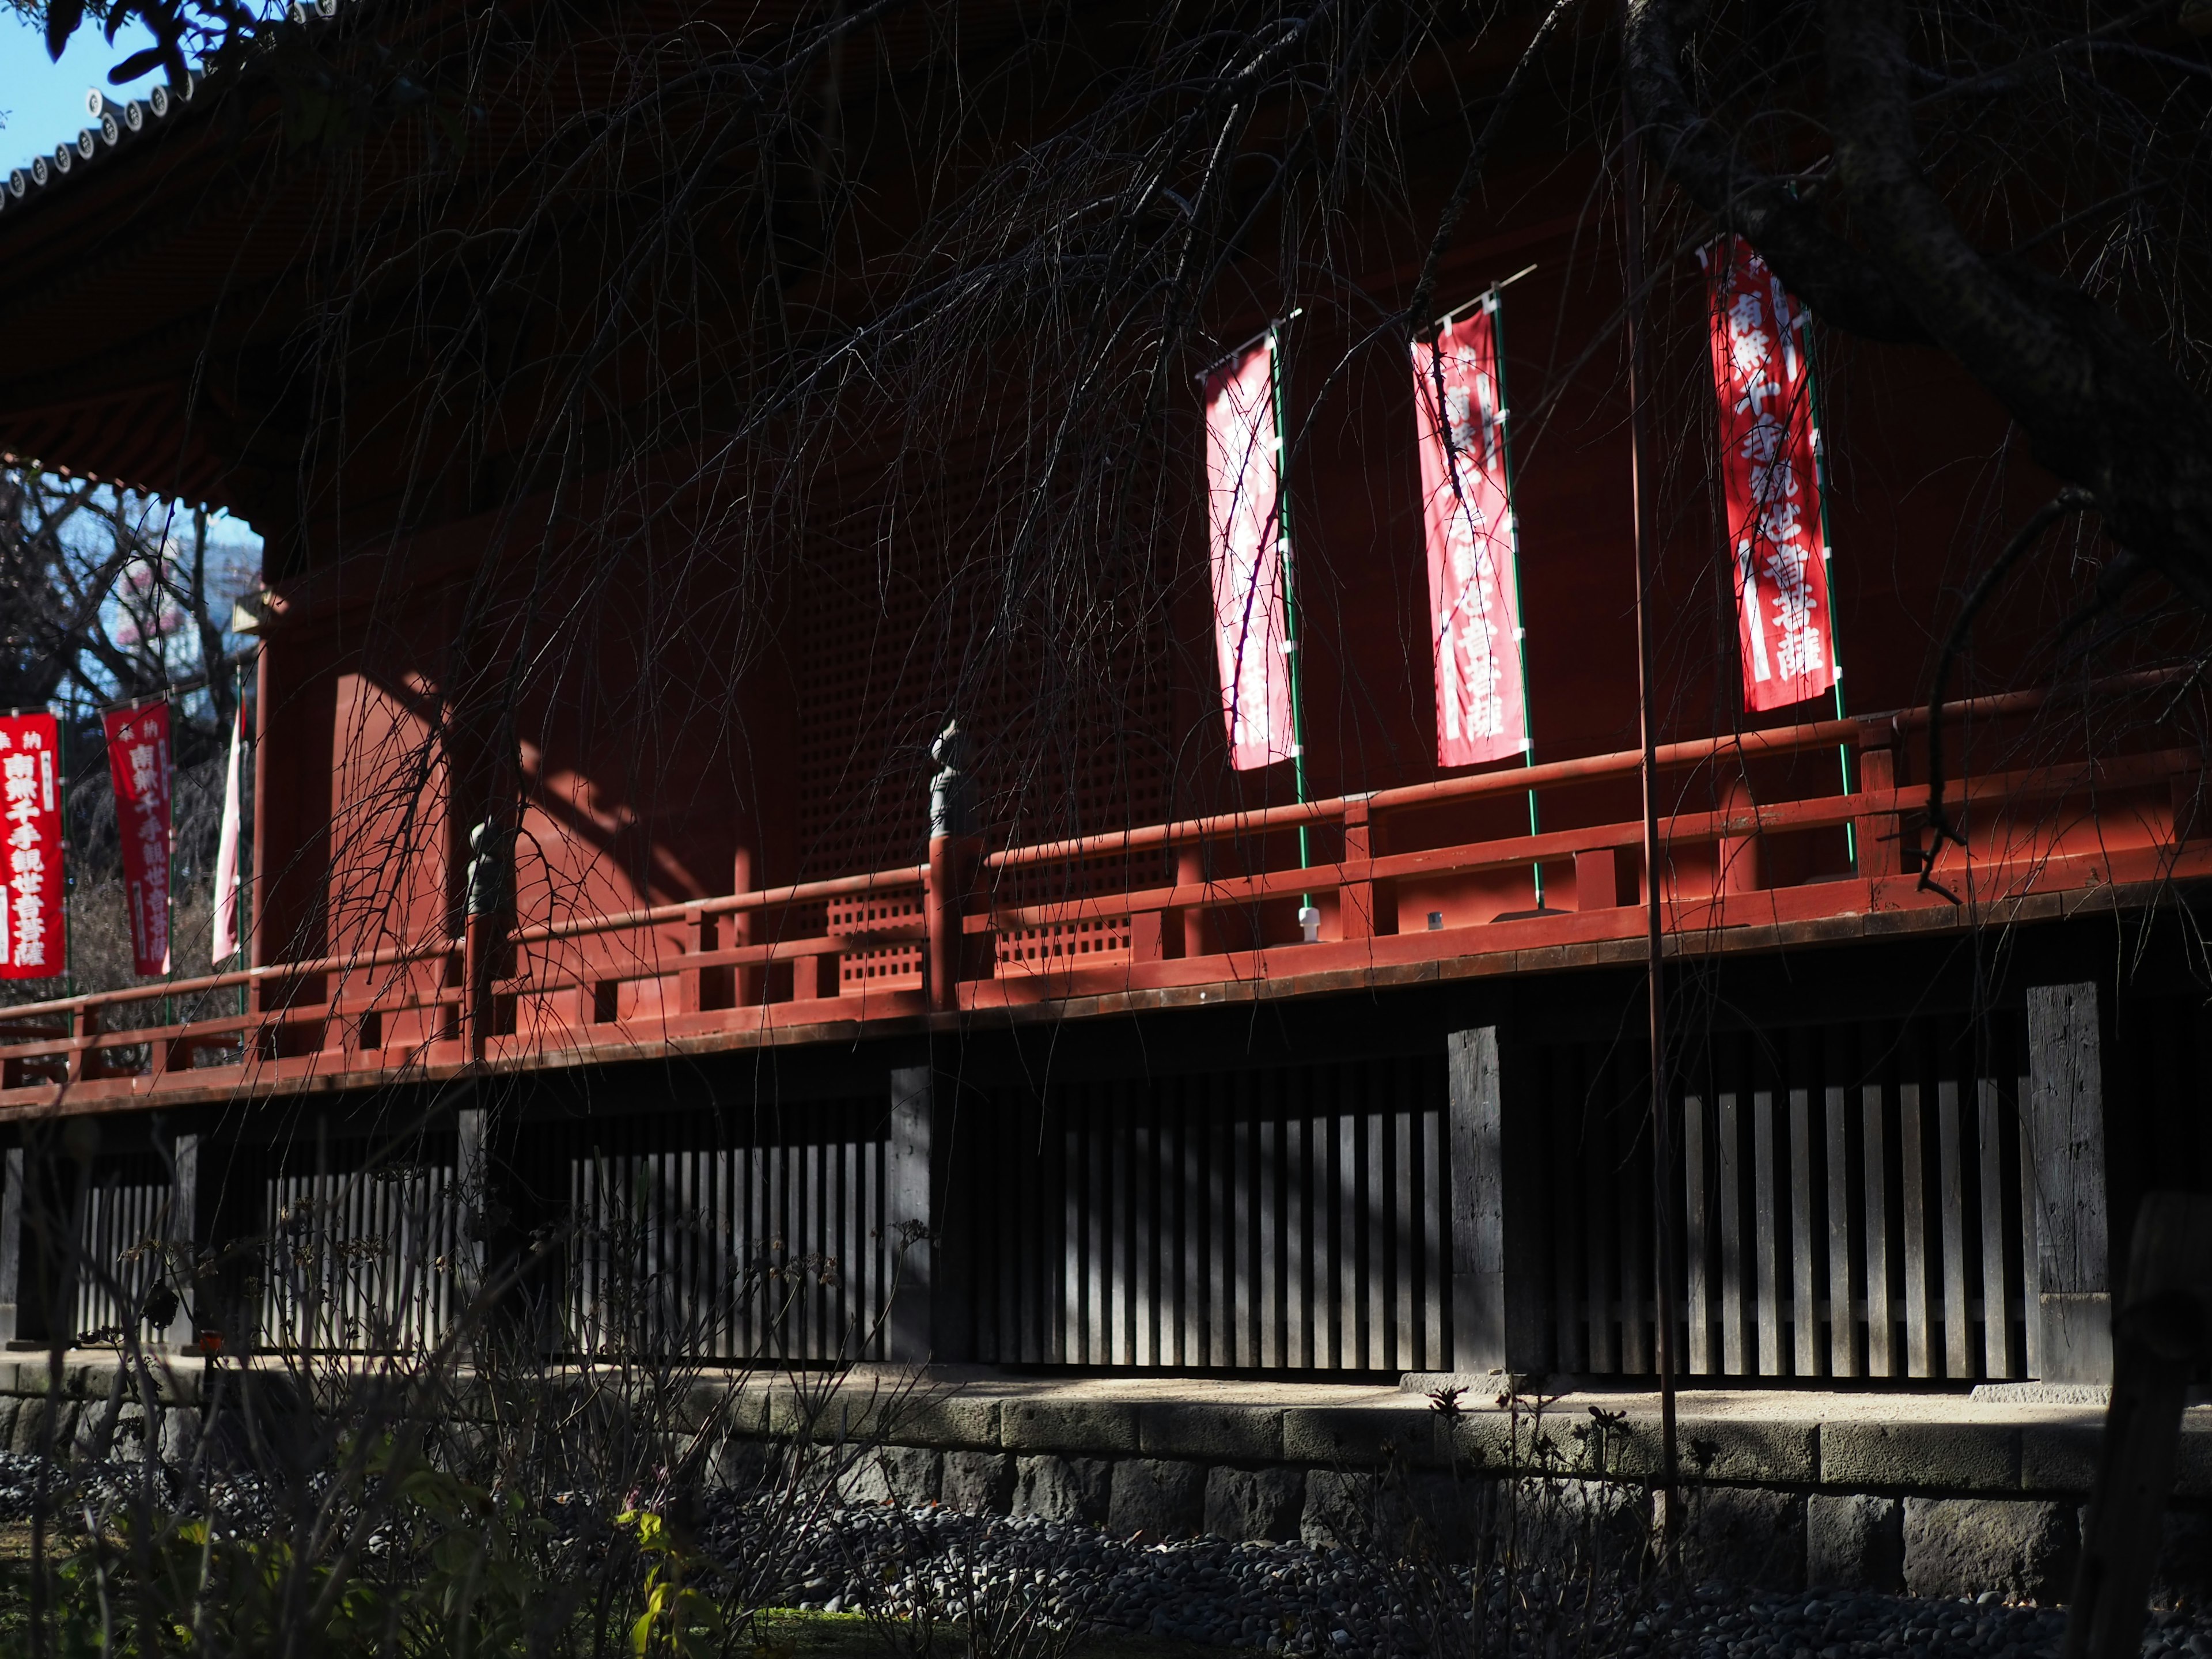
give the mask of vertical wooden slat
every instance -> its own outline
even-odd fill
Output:
[[[1296,1081],[1287,1102],[1285,1130],[1285,1311],[1287,1364],[1295,1369],[1311,1369],[1316,1365],[1314,1341],[1315,1300],[1312,1279],[1314,1207],[1310,1199],[1313,1141],[1305,1114],[1308,1107],[1302,1077]]]
[[[1206,1235],[1210,1212],[1206,1206],[1206,1118],[1194,1086],[1187,1080],[1182,1085],[1178,1124],[1183,1172],[1180,1225],[1183,1242],[1183,1275],[1181,1291],[1183,1300],[1184,1348],[1178,1363],[1189,1367],[1206,1364],[1206,1315],[1209,1280]]]
[[[1979,1157],[1978,1183],[1984,1375],[1992,1379],[2011,1376],[2006,1264],[2006,1188],[2003,1178],[2000,1097],[1996,1079],[1984,1078],[1977,1083],[1977,1135]]]
[[[1826,1243],[1828,1267],[1829,1360],[1831,1376],[1848,1379],[1858,1375],[1856,1334],[1852,1297],[1850,1215],[1851,1190],[1848,1152],[1846,1097],[1844,1088],[1831,1086],[1825,1091],[1823,1102],[1826,1152]]]
[[[1281,1276],[1283,1241],[1280,1231],[1281,1132],[1282,1110],[1281,1082],[1278,1078],[1270,1087],[1257,1127],[1259,1139],[1257,1155],[1260,1299],[1260,1363],[1264,1368],[1280,1369],[1285,1364]]]
[[[1133,1270],[1135,1331],[1133,1360],[1137,1365],[1152,1366],[1160,1363],[1155,1339],[1158,1326],[1154,1279],[1155,1241],[1157,1214],[1156,1152],[1149,1103],[1140,1097],[1133,1103],[1130,1158],[1133,1198],[1132,1224],[1134,1231]]]
[[[1336,1270],[1333,1316],[1334,1363],[1349,1370],[1360,1364],[1359,1231],[1358,1199],[1359,1188],[1357,1095],[1338,1079],[1334,1091],[1335,1139],[1335,1218],[1332,1243]]]
[[[1599,1374],[1618,1374],[1620,1353],[1613,1280],[1617,1257],[1612,1234],[1618,1216],[1614,1198],[1620,1161],[1613,1154],[1611,1114],[1600,1112],[1586,1118],[1586,1133],[1592,1141],[1583,1164],[1581,1200],[1586,1217],[1585,1267],[1589,1317],[1589,1369]],[[1579,1091],[1588,1100],[1587,1086]],[[1586,1082],[1577,1074],[1578,1086]]]
[[[1265,1081],[1248,1073],[1240,1078],[1232,1103],[1229,1128],[1233,1151],[1233,1243],[1230,1281],[1232,1300],[1232,1364],[1246,1367],[1257,1364],[1259,1266],[1256,1243],[1257,1206],[1255,1200],[1258,1095]]]
[[[1390,1200],[1387,1189],[1389,1166],[1383,1136],[1383,1113],[1370,1070],[1359,1093],[1364,1116],[1366,1243],[1360,1282],[1364,1364],[1368,1370],[1381,1370],[1389,1365],[1384,1353],[1389,1313],[1385,1278],[1388,1268],[1388,1214]]]
[[[1127,1364],[1133,1359],[1133,1330],[1130,1159],[1132,1128],[1127,1102],[1121,1088],[1106,1085],[1109,1104],[1103,1115],[1107,1127],[1107,1151],[1111,1175],[1111,1199],[1106,1233],[1106,1265],[1109,1315],[1107,1351],[1110,1363]]]
[[[1929,1275],[1927,1258],[1926,1190],[1920,1085],[1909,1083],[1899,1086],[1899,1138],[1905,1304],[1905,1346],[1906,1376],[1926,1378],[1933,1373],[1929,1326]]]
[[[1822,1347],[1817,1310],[1818,1282],[1815,1271],[1814,1211],[1815,1194],[1809,1090],[1798,1088],[1790,1090],[1790,1181],[1791,1215],[1794,1373],[1802,1378],[1818,1376]]]
[[[1240,1296],[1242,1193],[1238,1190],[1237,1095],[1244,1079],[1241,1077],[1217,1077],[1212,1081],[1207,1151],[1213,1175],[1209,1190],[1214,1200],[1209,1224],[1209,1364],[1218,1367],[1237,1364]]]
[[[1720,1185],[1719,1222],[1722,1263],[1723,1367],[1728,1376],[1745,1376],[1752,1372],[1746,1339],[1748,1325],[1747,1240],[1741,1213],[1742,1172],[1742,1133],[1737,1092],[1729,1091],[1718,1095],[1719,1164]]]
[[[1947,1080],[1937,1086],[1943,1296],[1946,1376],[1956,1381],[1973,1375],[1973,1346],[1968,1307],[1963,1200],[1961,1128],[1957,1083]]]
[[[1778,1216],[1775,1189],[1777,1112],[1772,1091],[1759,1091],[1752,1094],[1754,1155],[1753,1183],[1757,1356],[1759,1375],[1779,1376],[1782,1367]]]
[[[1424,1370],[1448,1370],[1451,1342],[1447,1323],[1442,1222],[1448,1204],[1442,1146],[1443,1115],[1431,1078],[1421,1111],[1423,1351],[1416,1364]]]
[[[1716,1372],[1708,1261],[1710,1243],[1707,1215],[1708,1182],[1703,1103],[1698,1096],[1685,1097],[1682,1142],[1685,1164],[1685,1206],[1688,1370],[1694,1375],[1711,1375]]]
[[[1877,1085],[1867,1085],[1861,1091],[1861,1129],[1863,1267],[1867,1310],[1867,1376],[1885,1378],[1898,1374],[1890,1282],[1890,1229],[1887,1199],[1887,1175],[1883,1090]]]
[[[1081,1112],[1088,1148],[1085,1241],[1085,1257],[1083,1362],[1096,1364],[1110,1364],[1109,1302],[1107,1276],[1111,1237],[1107,1218],[1110,1191],[1111,1166],[1106,1109],[1097,1085],[1090,1085],[1081,1091]]]
[[[2032,1379],[2042,1376],[2040,1301],[2041,1280],[2036,1176],[2037,1159],[2032,1141],[2029,1078],[2021,1077],[2015,1098],[2021,1104],[2015,1115],[2020,1185],[2020,1230],[2021,1243],[2025,1375]]]
[[[1395,1302],[1394,1340],[1384,1362],[1387,1368],[1402,1370],[1414,1368],[1414,1291],[1417,1275],[1413,1244],[1416,1218],[1421,1206],[1414,1182],[1413,1139],[1417,1122],[1410,1089],[1401,1086],[1388,1103],[1387,1129],[1392,1146],[1394,1174],[1389,1197],[1392,1218],[1392,1275]],[[1407,1066],[1403,1061],[1395,1069],[1403,1082]]]
[[[1623,1366],[1629,1374],[1645,1375],[1656,1370],[1651,1347],[1656,1333],[1656,1276],[1647,1268],[1647,1254],[1653,1237],[1650,1199],[1656,1186],[1649,1162],[1650,1148],[1648,1138],[1632,1135],[1632,1155],[1624,1161],[1620,1175],[1625,1187],[1620,1234],[1620,1279],[1623,1306]],[[1706,1228],[1706,1249],[1701,1257],[1701,1270],[1707,1274],[1706,1354],[1709,1371],[1713,1360],[1711,1344],[1710,1209],[1703,1211],[1700,1224]],[[1703,1107],[1699,1107],[1700,1145],[1707,1146],[1701,1183],[1709,1192],[1711,1180],[1710,1147],[1704,1133]],[[1603,1060],[1609,1079],[1613,1074],[1613,1060]],[[1607,1097],[1618,1105],[1618,1093]]]

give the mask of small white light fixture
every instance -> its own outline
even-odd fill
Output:
[[[1322,914],[1318,908],[1311,905],[1304,905],[1298,911],[1298,918],[1304,942],[1310,944],[1319,940]]]

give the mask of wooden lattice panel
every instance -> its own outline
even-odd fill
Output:
[[[839,971],[841,994],[921,988],[925,945],[921,941],[872,943],[869,937],[877,932],[917,932],[924,924],[921,890],[918,887],[881,894],[871,894],[849,901],[833,901],[829,907],[828,932],[831,937],[851,936],[855,943],[842,953]]]
[[[1130,924],[1127,916],[1111,916],[1030,929],[1010,930],[1000,933],[996,939],[996,959],[1000,968],[1048,972],[1054,969],[1093,965],[1112,960],[1127,960],[1130,942]]]
[[[925,486],[907,485],[893,514],[869,507],[809,538],[799,740],[801,874],[817,879],[919,862],[925,850],[931,742],[954,707],[973,746],[975,795],[987,836],[999,844],[1158,821],[1167,807],[1164,765],[1171,707],[1162,635],[1153,653],[1129,649],[1130,631],[1117,632],[1109,658],[1090,667],[1045,657],[1051,648],[1020,633],[995,635],[978,661],[978,629],[995,614],[995,498],[981,468],[947,468]],[[1073,676],[1081,690],[1072,705],[1042,709],[1043,687]]]

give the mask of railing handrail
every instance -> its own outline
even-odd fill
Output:
[[[206,991],[390,966],[464,951],[465,940],[454,939],[298,962],[282,962],[195,977],[0,1008],[0,1023],[112,1005],[192,994]]]
[[[1553,786],[1634,775],[1643,763],[1640,750],[1621,750],[1296,804],[1232,812],[1003,849],[981,860],[984,868],[999,870],[1168,847],[1194,841],[1334,821],[1363,803],[1370,814],[1420,808]],[[930,868],[916,865],[548,922],[512,930],[507,942],[521,946],[885,891],[927,887]],[[0,1008],[0,1024],[76,1014],[102,1007],[395,966],[466,951],[466,939],[455,938],[240,969]],[[1855,742],[1862,747],[1887,747],[1881,738],[1928,725],[1932,711],[1925,706],[1688,739],[1657,747],[1656,765],[1671,770],[1728,756],[1788,753]],[[2030,714],[2061,696],[2130,693],[2157,689],[2195,671],[2182,665],[2109,677],[2082,687],[2028,690],[1946,702],[1945,721]],[[683,957],[703,968],[748,958],[755,946]],[[1825,799],[1865,805],[1858,797],[1838,795]],[[1060,907],[1018,907],[1023,915]],[[1182,896],[1180,883],[1161,892]]]

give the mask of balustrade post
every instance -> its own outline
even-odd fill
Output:
[[[951,1012],[958,1010],[958,989],[964,954],[963,925],[972,880],[975,824],[971,781],[964,768],[965,744],[957,721],[949,723],[932,746],[932,757],[939,769],[932,777],[929,846],[923,902],[927,951],[927,996],[932,1011]]]
[[[718,948],[718,919],[695,906],[687,908],[682,923],[686,955],[694,957]],[[680,1012],[695,1013],[708,1009],[713,988],[708,975],[714,970],[698,968],[686,968],[678,974],[678,1007]]]
[[[1764,871],[1763,839],[1755,828],[1746,833],[1725,835],[1717,838],[1719,890],[1723,895],[1741,895],[1763,891],[1767,884]],[[1756,823],[1757,804],[1747,781],[1739,771],[1729,778],[1721,800],[1721,811],[1730,819],[1748,817]]]
[[[1900,817],[1893,812],[1883,811],[1860,816],[1854,820],[1854,837],[1858,874],[1866,879],[1899,874]],[[1870,796],[1888,795],[1897,787],[1897,732],[1894,725],[1868,722],[1859,726],[1857,783],[1859,793]]]
[[[1378,924],[1376,911],[1376,887],[1371,878],[1344,883],[1339,891],[1340,938],[1346,940],[1364,940],[1384,931]],[[1365,862],[1375,857],[1380,827],[1371,817],[1369,803],[1365,799],[1346,798],[1343,820],[1343,860],[1347,864]]]
[[[1198,904],[1181,908],[1182,955],[1187,958],[1209,954],[1206,935],[1205,908]],[[1205,881],[1203,851],[1200,843],[1192,842],[1177,848],[1176,884],[1178,888],[1200,887]]]
[[[472,854],[467,873],[464,956],[465,964],[462,1024],[471,1060],[483,1059],[493,1030],[495,1001],[493,988],[503,968],[507,938],[513,912],[512,832],[501,818],[494,817],[475,826],[468,836]]]
[[[732,978],[733,1006],[742,1008],[762,1006],[766,1000],[764,971],[761,967],[746,966],[737,969]],[[733,856],[732,894],[741,896],[756,890],[751,848],[739,845]],[[729,932],[731,946],[741,948],[756,943],[756,911],[748,909],[733,912],[730,918]]]
[[[99,1036],[100,1029],[100,1011],[97,1005],[86,1005],[76,1009],[70,1018],[71,1036],[82,1045],[70,1050],[67,1061],[67,1075],[70,1084],[81,1083],[97,1074],[93,1063],[94,1049],[88,1046],[90,1041]]]

